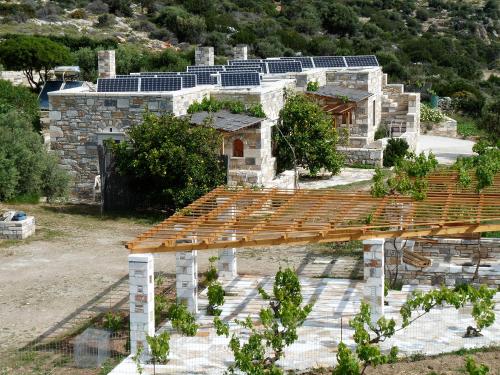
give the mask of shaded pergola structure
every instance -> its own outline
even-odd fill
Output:
[[[144,333],[154,334],[154,318],[151,306],[154,302],[153,285],[147,287],[152,280],[152,253],[176,252],[177,298],[186,303],[191,311],[197,312],[197,251],[219,249],[219,273],[224,278],[236,278],[236,249],[261,246],[288,245],[341,241],[364,240],[365,299],[371,304],[374,320],[383,314],[384,268],[384,241],[388,238],[417,238],[425,236],[439,236],[469,234],[500,230],[500,176],[496,176],[492,185],[479,193],[475,191],[476,182],[473,175],[471,186],[465,189],[459,187],[456,173],[444,171],[428,177],[429,187],[426,199],[417,200],[401,195],[389,195],[378,198],[372,197],[369,192],[355,192],[332,190],[289,190],[234,187],[219,187],[128,243],[131,287],[131,301],[140,301],[135,304],[131,302],[131,331],[136,330],[134,337],[141,341]],[[134,326],[133,315],[141,321],[152,321],[153,331],[140,324]],[[150,315],[142,317],[145,312]],[[132,348],[137,346],[133,341]]]

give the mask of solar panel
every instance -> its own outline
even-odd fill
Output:
[[[245,60],[230,60],[228,61],[229,65],[231,65],[241,63],[259,63],[264,61],[261,59],[247,59]]]
[[[305,68],[314,68],[313,61],[311,57],[281,57],[280,60],[299,61],[302,63],[302,67]]]
[[[174,91],[181,90],[182,86],[182,79],[180,76],[176,77],[145,77],[141,78],[141,92],[155,92]]]
[[[293,72],[302,72],[302,66],[301,62],[297,61],[275,61],[277,62],[272,61],[274,62],[267,62],[268,70],[269,74],[275,74]]]
[[[260,77],[259,73],[255,72],[220,72],[221,80],[221,84],[223,87],[238,86],[256,86],[260,85]]]
[[[204,85],[217,84],[217,77],[212,75],[218,72],[202,71],[196,71],[192,73],[196,75],[197,83],[199,85]]]
[[[97,92],[137,92],[139,87],[139,78],[108,78],[98,79],[97,86]]]
[[[249,65],[244,64],[246,65],[229,65],[225,66],[225,71],[251,71],[262,72],[262,67],[259,65],[253,65],[247,64]]]
[[[347,63],[347,66],[352,67],[362,67],[379,66],[376,56],[372,55],[367,55],[363,56],[345,56],[345,59]]]
[[[83,82],[81,81],[69,81],[65,82],[63,89],[68,89],[81,87],[83,84]]]
[[[264,62],[258,62],[251,60],[239,60],[234,62],[233,62],[231,66],[253,66],[258,65],[261,67],[262,73],[268,73],[267,66],[268,65]]]
[[[188,66],[187,68],[187,72],[206,71],[215,72],[219,72],[224,70],[224,67],[221,65],[209,65],[205,66],[199,65],[195,65],[197,66]]]
[[[315,66],[317,68],[343,67],[346,67],[346,63],[343,56],[316,56],[312,58]]]
[[[197,76],[194,74],[183,73],[179,73],[178,76],[180,76],[182,81],[182,88],[187,88],[196,87],[197,83]]]
[[[56,81],[47,81],[44,85],[39,95],[39,99],[40,107],[43,109],[48,109],[49,107],[48,97],[48,93],[51,92],[60,90],[61,86],[62,86],[63,82],[62,80],[58,80]]]

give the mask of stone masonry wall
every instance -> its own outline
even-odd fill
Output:
[[[0,221],[0,239],[11,239],[18,240],[25,239],[34,234],[36,229],[35,220],[34,216],[30,216],[25,219],[27,220],[17,221]]]
[[[471,281],[476,270],[477,255],[479,247],[477,239],[465,240],[467,239],[436,238],[434,243],[429,243],[417,242],[414,247],[414,252],[432,259],[432,265],[426,268],[417,268],[407,264],[400,264],[398,272],[405,283],[425,285],[433,285],[438,286],[442,284],[453,286],[459,283]],[[478,271],[478,282],[492,286],[500,286],[500,238],[483,238],[480,245],[481,265]]]
[[[203,47],[197,46],[195,50],[195,65],[214,65],[214,47]]]
[[[342,153],[345,157],[345,163],[349,165],[358,164],[363,164],[382,167],[383,153],[383,149],[356,148],[347,147],[338,147],[337,150]]]
[[[82,93],[67,95],[63,93],[54,93],[49,95],[49,108],[51,147],[60,157],[64,168],[72,175],[75,184],[73,190],[74,195],[81,199],[88,199],[92,198],[94,179],[99,173],[97,147],[97,135],[102,132],[117,133],[123,132],[133,124],[140,123],[147,107],[152,113],[161,114],[167,112],[172,112],[176,115],[186,114],[187,108],[194,100],[201,100],[204,94],[208,93],[208,89],[191,92],[187,92],[182,95],[173,95],[169,93],[160,94],[132,93]]]

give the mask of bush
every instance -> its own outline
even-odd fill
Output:
[[[69,17],[73,19],[86,19],[87,17],[86,11],[85,10],[80,8],[73,11],[69,14]]]
[[[381,123],[377,129],[375,133],[374,138],[376,140],[390,137],[390,130],[387,124],[385,123]]]
[[[96,14],[107,14],[109,11],[109,6],[101,0],[96,0],[91,2],[86,6],[86,10],[91,13]]]
[[[497,96],[494,100],[485,105],[482,111],[481,117],[479,121],[479,127],[487,133],[490,140],[495,143],[500,140],[500,96]]]
[[[159,116],[147,113],[142,124],[132,126],[127,132],[129,141],[113,145],[115,153],[119,172],[131,179],[130,189],[137,195],[154,205],[159,205],[165,209],[175,210],[183,207],[225,182],[225,167],[220,155],[220,151],[222,144],[222,136],[217,130],[209,126],[191,126],[189,118],[178,118],[170,114]]]
[[[402,158],[407,154],[409,147],[408,143],[404,139],[400,138],[390,138],[388,143],[383,153],[383,165],[386,167],[391,167],[395,165],[398,160]]]
[[[309,81],[307,84],[307,91],[318,91],[319,87],[319,82],[317,81]]]
[[[430,107],[425,104],[422,104],[421,107],[420,111],[421,121],[426,122],[436,123],[440,123],[444,118],[444,114],[438,109],[435,109]]]
[[[199,326],[195,322],[195,317],[188,311],[186,306],[182,303],[172,304],[167,313],[168,317],[171,321],[173,328],[184,335],[191,336],[195,336]]]
[[[100,28],[109,27],[115,24],[115,17],[111,14],[103,14],[99,16],[98,17],[97,22],[95,25],[95,27]]]
[[[429,12],[424,8],[418,8],[416,12],[416,18],[422,21],[426,21],[429,17]]]
[[[67,175],[58,165],[56,156],[48,153],[43,143],[41,136],[33,130],[31,121],[13,110],[6,113],[0,114],[0,201],[11,199],[18,195],[46,196],[49,200],[55,197],[63,195],[67,189],[69,179]]]

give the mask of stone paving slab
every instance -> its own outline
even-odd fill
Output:
[[[290,370],[303,370],[316,367],[328,367],[334,365],[337,347],[341,339],[349,345],[353,345],[352,336],[353,332],[348,326],[348,321],[359,310],[364,282],[342,279],[300,277],[305,302],[317,300],[310,315],[298,332],[299,340],[285,350],[285,359],[279,362],[281,366]],[[470,308],[457,311],[453,308],[442,308],[434,310],[418,320],[408,328],[399,332],[392,338],[381,344],[383,349],[387,350],[394,345],[399,347],[401,356],[419,353],[428,355],[468,348],[481,347],[500,344],[500,293],[495,296],[497,303],[495,310],[498,318],[494,325],[484,330],[482,337],[467,339],[462,337],[468,325],[473,325],[473,320],[470,316]],[[201,326],[198,336],[189,338],[173,333],[170,344],[170,360],[167,366],[157,366],[156,374],[222,374],[232,359],[232,354],[228,348],[229,339],[216,335],[211,323],[213,318],[203,313],[208,305],[205,289],[200,295],[199,301],[200,313],[197,319]],[[273,284],[273,277],[265,277],[243,276],[232,281],[223,286],[231,289],[236,295],[227,296],[222,310],[221,319],[230,322],[230,331],[238,333],[241,338],[245,338],[245,331],[233,324],[234,318],[243,319],[249,316],[256,320],[260,308],[267,303],[261,299],[256,290],[259,285],[270,292]],[[387,299],[390,305],[385,308],[386,317],[399,319],[399,310],[410,292],[415,289],[430,290],[429,286],[404,286],[402,291],[390,291]],[[135,366],[128,358],[118,366],[111,374],[135,374]],[[171,330],[168,324],[160,330]]]

